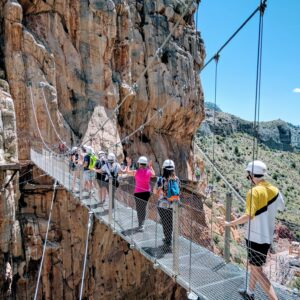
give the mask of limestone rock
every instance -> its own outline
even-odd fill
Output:
[[[138,252],[129,248],[128,243],[116,235],[105,225],[99,223],[95,218],[89,243],[88,260],[84,292],[84,296],[93,299],[169,299],[185,299],[186,291],[178,286],[174,281],[160,270],[154,270],[152,264]],[[58,190],[53,206],[51,228],[47,245],[41,280],[42,287],[39,292],[39,297],[42,298],[42,294],[47,299],[77,299],[81,281],[88,214],[87,209],[79,204],[72,196],[63,190]],[[53,191],[45,191],[41,194],[33,194],[28,191],[24,191],[24,204],[21,210],[23,244],[26,252],[26,262],[21,261],[18,267],[19,278],[15,283],[17,299],[21,299],[24,294],[23,285],[25,279],[29,293],[34,291],[37,272],[41,255],[42,244]],[[173,289],[174,297],[169,291]],[[34,209],[35,213],[31,213]]]
[[[134,158],[142,154],[150,155],[157,172],[165,158],[169,157],[178,162],[178,171],[181,176],[188,178],[191,160],[191,143],[194,132],[203,118],[203,97],[198,74],[205,55],[202,41],[194,28],[193,14],[196,6],[196,0],[191,6],[186,16],[181,20],[180,15],[185,9],[183,2],[178,0],[162,1],[98,1],[33,1],[6,1],[4,12],[4,59],[9,83],[12,95],[16,102],[17,124],[19,133],[19,154],[21,159],[28,159],[29,147],[41,147],[41,141],[37,129],[39,125],[45,143],[51,147],[60,143],[49,120],[39,82],[44,82],[53,91],[45,96],[55,128],[69,146],[85,141],[91,141],[96,149],[109,148],[151,118],[151,122],[143,130],[143,140],[138,133],[131,137],[125,147],[128,154]],[[154,56],[179,19],[180,24],[162,50],[160,58]],[[113,108],[124,100],[116,118],[107,123],[101,131],[102,124],[113,115]],[[28,84],[32,82],[33,105],[37,113],[38,125],[35,121]],[[136,82],[138,87],[135,97],[131,93],[131,88]],[[161,118],[155,115],[157,110],[164,107]],[[111,134],[112,127],[116,127],[117,134]],[[122,148],[116,150],[122,154]],[[147,65],[147,71],[143,72]]]
[[[11,162],[20,160],[25,164],[30,157],[30,148],[42,149],[46,146],[56,151],[61,137],[70,147],[84,142],[91,143],[96,150],[100,148],[116,151],[120,158],[124,152],[135,159],[142,154],[152,159],[157,173],[166,158],[174,159],[180,177],[189,178],[192,160],[191,143],[194,134],[204,116],[203,111],[203,95],[198,72],[203,63],[205,53],[201,38],[194,28],[193,14],[197,5],[195,0],[183,20],[179,15],[186,9],[182,0],[144,0],[93,0],[89,1],[69,0],[5,0],[0,0],[0,77],[8,83],[0,82],[0,160]],[[185,299],[185,291],[160,271],[153,270],[152,265],[103,225],[94,223],[86,281],[85,297],[96,299],[135,299],[137,294],[140,299]],[[22,190],[20,202],[20,214],[16,220],[16,212],[19,207],[17,188],[14,181],[6,191],[1,193],[0,212],[1,261],[5,261],[6,253],[17,259],[18,264],[12,266],[15,277],[16,299],[24,299],[26,290],[29,295],[33,295],[45,234],[45,230],[52,192],[37,190],[29,193]],[[87,211],[72,199],[67,192],[60,190],[56,197],[41,281],[40,298],[51,299],[77,299],[80,281],[87,219]],[[37,183],[52,184],[51,180],[35,168],[27,176],[33,177]],[[176,22],[180,22],[162,51],[157,51],[174,27]],[[1,182],[7,182],[11,172],[0,173]],[[133,131],[137,132],[128,139],[122,140]],[[122,146],[113,146],[123,140]],[[121,107],[115,111],[116,106],[122,103]],[[147,127],[140,126],[148,121]]]

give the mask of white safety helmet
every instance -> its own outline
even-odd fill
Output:
[[[91,147],[87,145],[82,145],[82,149],[86,152],[88,152],[88,149]]]
[[[147,165],[148,164],[148,160],[147,157],[143,156],[141,156],[140,158],[139,156],[138,163],[142,165]]]
[[[163,164],[162,168],[165,169],[169,170],[173,170],[175,169],[175,165],[173,161],[174,160],[168,159],[164,161]]]
[[[263,176],[267,174],[267,167],[265,163],[259,160],[254,160],[256,161],[249,162],[245,170],[250,173],[254,175],[254,176],[257,175]]]
[[[116,158],[114,153],[109,153],[107,157],[107,161],[112,163],[113,162],[114,162]]]
[[[98,152],[98,157],[100,158],[104,156],[105,156],[105,152],[101,150]]]
[[[78,150],[78,147],[74,146],[73,148],[72,146],[71,152],[74,153]]]
[[[88,146],[85,146],[85,147],[87,154],[91,155],[92,154],[93,155],[95,153],[92,147]]]

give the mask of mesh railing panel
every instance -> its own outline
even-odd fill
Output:
[[[246,271],[247,261],[247,248],[243,238],[244,233],[236,229],[231,230],[230,251],[230,263],[226,263],[224,256],[224,228],[216,223],[218,218],[224,216],[224,202],[217,200],[217,195],[210,191],[205,200],[200,192],[193,192],[183,186],[179,204],[174,204],[170,207],[158,207],[158,196],[151,193],[148,201],[134,196],[134,178],[121,178],[120,187],[116,188],[111,184],[99,181],[94,177],[88,178],[79,167],[73,171],[65,157],[53,155],[46,151],[39,153],[31,150],[31,159],[38,167],[57,180],[89,209],[93,211],[96,218],[110,226],[113,230],[154,263],[154,267],[158,267],[174,278],[187,289],[194,292],[202,299],[244,299],[238,292],[239,288],[245,287],[246,278],[249,282],[249,275]],[[279,284],[286,284],[288,274],[282,274],[283,265],[290,273],[290,268],[285,260],[279,255],[273,256],[269,254],[264,270],[270,279],[278,283],[276,289],[279,299],[297,299],[297,295]],[[268,299],[259,284],[255,291],[256,299]],[[286,248],[282,245],[274,244],[282,250]],[[108,192],[111,185],[111,193]],[[234,198],[232,204],[234,210]]]

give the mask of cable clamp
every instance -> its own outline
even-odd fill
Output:
[[[163,49],[162,48],[158,48],[156,51],[155,56],[160,57],[161,57],[163,53]]]
[[[46,83],[41,81],[40,83],[39,81],[39,87],[42,88],[46,87]]]
[[[162,108],[158,108],[157,110],[159,117],[162,117],[163,113],[163,109]]]
[[[138,90],[138,86],[137,83],[134,83],[131,88],[131,91],[135,94],[136,94]]]
[[[216,53],[213,58],[214,58],[215,62],[218,63],[220,56],[220,54],[218,53]]]
[[[266,2],[268,1],[266,0],[264,0],[259,7],[260,13],[262,15],[264,15],[265,10],[267,6]]]

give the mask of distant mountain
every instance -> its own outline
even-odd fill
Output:
[[[288,225],[297,240],[300,241],[300,231],[297,229],[300,223],[300,128],[281,120],[276,120],[268,122],[260,122],[259,135],[260,140],[257,157],[266,163],[268,167],[268,179],[279,187],[285,198],[286,208],[284,212],[279,214],[280,220],[293,224],[297,224],[296,229]],[[249,187],[249,183],[246,178],[244,169],[248,162],[253,159],[253,123],[227,113],[221,112],[216,112],[215,121],[214,125],[213,110],[206,108],[206,118],[203,122],[199,130],[195,140],[198,145],[206,154],[211,159],[214,151],[215,164],[221,172],[237,191],[244,197]],[[227,187],[217,175],[216,179],[219,195],[226,195]],[[241,206],[236,208],[242,213],[245,207]],[[207,173],[210,174],[209,167],[206,165]],[[212,134],[215,130],[215,139],[212,138]]]
[[[260,122],[259,127],[259,142],[265,145],[272,149],[287,151],[300,151],[300,128],[282,120],[278,119],[273,121],[265,122]],[[213,116],[214,112],[209,103],[208,107],[205,102],[205,118],[198,132],[202,135],[211,135],[215,131],[216,134],[224,137],[236,133],[245,133],[253,136],[253,123],[242,119],[229,113],[222,112],[219,108],[216,110],[215,125]]]

